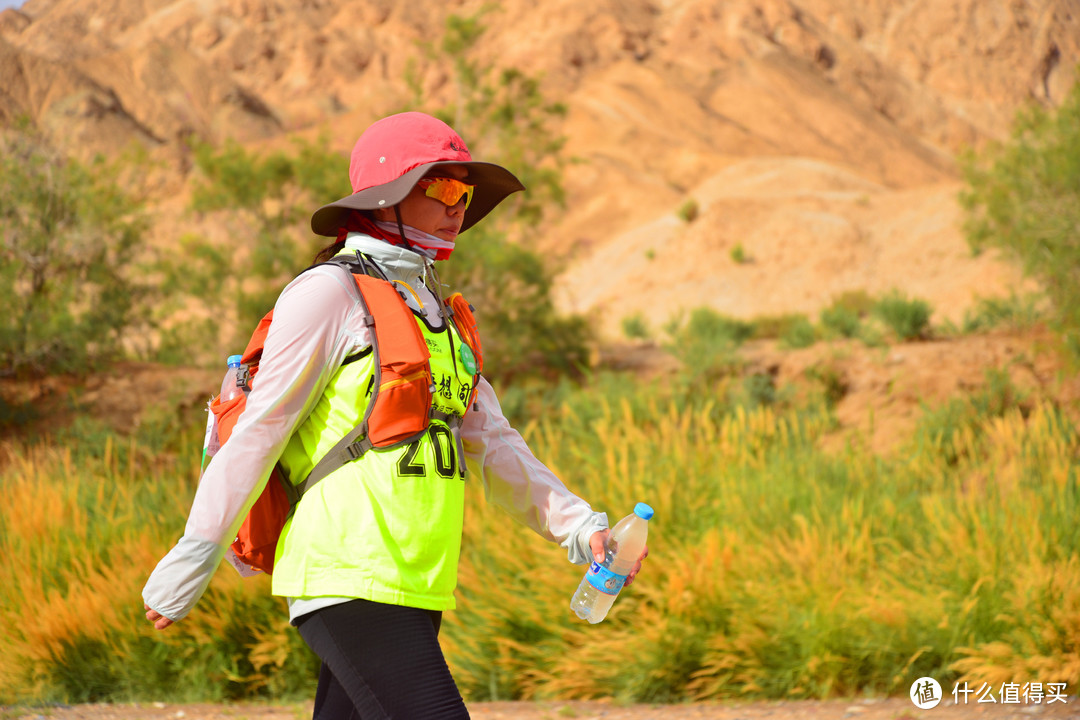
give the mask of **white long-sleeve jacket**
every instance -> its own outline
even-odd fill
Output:
[[[156,567],[142,591],[145,604],[174,622],[186,616],[201,596],[236,535],[242,521],[264,487],[270,472],[294,431],[300,426],[344,359],[366,349],[372,340],[354,290],[346,286],[347,277],[336,267],[318,267],[302,274],[286,287],[278,299],[255,386],[246,401],[246,407],[231,436],[206,469],[195,496],[183,536]],[[570,562],[580,564],[590,560],[589,537],[608,526],[607,517],[573,494],[529,449],[519,433],[511,428],[488,381],[481,379],[476,399],[460,429],[470,474],[481,479],[487,499],[544,537],[567,549]],[[352,234],[346,244],[373,259],[388,278],[407,284],[417,294],[403,293],[411,309],[424,313],[432,327],[441,327],[436,300],[424,282],[426,259],[416,253],[361,234]],[[290,613],[293,619],[320,607],[350,598],[290,598]]]

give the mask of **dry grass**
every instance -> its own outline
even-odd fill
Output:
[[[609,401],[597,395],[584,413],[571,405],[526,430],[535,449],[580,494],[618,517],[643,500],[655,507],[646,569],[598,627],[579,622],[567,608],[582,571],[544,541],[484,501],[478,481],[468,487],[458,611],[447,615],[442,641],[465,697],[475,700],[612,697],[635,702],[903,694],[913,678],[928,674],[942,680],[1080,683],[1080,531],[1076,530],[1078,442],[1073,426],[1050,404],[985,416],[949,434],[926,427],[921,437],[949,437],[951,453],[924,441],[886,459],[851,444],[845,452],[821,452],[817,445],[832,422],[826,410],[723,407],[708,401],[684,408],[655,396]],[[159,698],[182,700],[304,696],[311,691],[314,664],[264,580],[242,581],[229,570],[220,572],[195,613],[168,633],[154,634],[143,621],[139,591],[150,569],[179,533],[194,486],[197,452],[184,462],[144,457],[135,443],[120,447],[108,439],[98,450],[12,447],[1,480],[6,499],[0,535],[0,695],[3,701]]]

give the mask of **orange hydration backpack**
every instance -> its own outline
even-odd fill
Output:
[[[348,261],[334,260],[330,264],[338,265],[349,271],[359,292],[359,298],[373,332],[372,347],[375,365],[375,388],[360,424],[333,447],[312,469],[308,476],[297,483],[286,477],[280,465],[275,465],[265,488],[247,515],[231,548],[238,562],[233,563],[242,574],[255,574],[247,570],[272,573],[277,543],[284,525],[304,491],[371,448],[387,448],[409,443],[427,431],[431,417],[437,414],[432,407],[433,386],[427,345],[412,313],[391,283],[350,270]],[[482,368],[482,351],[471,306],[457,293],[446,300],[447,313],[477,360],[477,376]],[[246,405],[246,391],[225,402],[218,395],[210,403],[211,423],[216,425],[218,447],[226,443]],[[249,383],[255,379],[273,314],[272,310],[259,322],[242,356],[241,364],[247,369]],[[442,417],[456,433],[461,417]],[[475,383],[467,408],[475,397]]]

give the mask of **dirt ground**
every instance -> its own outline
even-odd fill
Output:
[[[469,711],[474,720],[784,720],[983,720],[1054,720],[1080,717],[1080,698],[1073,696],[1049,705],[985,703],[954,704],[949,700],[930,710],[921,710],[905,698],[737,703],[727,704],[631,705],[592,701],[550,702],[491,702],[470,704]],[[278,705],[151,704],[96,704],[26,710],[0,709],[0,718],[11,720],[301,720],[310,716],[311,704]]]

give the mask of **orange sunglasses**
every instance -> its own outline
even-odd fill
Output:
[[[457,204],[464,195],[466,209],[468,208],[472,198],[475,186],[468,184],[456,179],[447,177],[430,177],[420,179],[416,184],[424,189],[427,196],[438,200],[446,205],[451,207]]]

